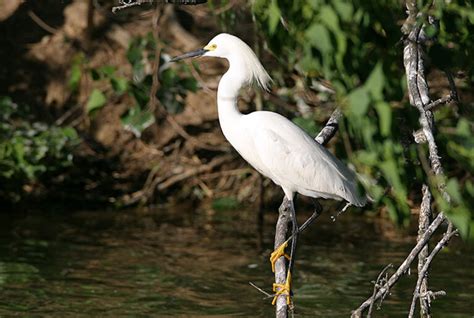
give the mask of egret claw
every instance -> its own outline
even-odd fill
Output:
[[[275,305],[277,300],[280,295],[286,295],[286,299],[287,305],[291,305],[291,273],[289,273],[288,272],[286,281],[284,284],[280,284],[274,283],[273,286],[273,290],[275,293],[274,297],[272,301],[272,305]]]
[[[291,257],[287,254],[284,251],[288,244],[288,241],[285,241],[285,242],[272,252],[270,256],[270,260],[272,267],[272,272],[275,272],[275,264],[278,259],[282,256],[283,256],[289,260],[290,258]]]

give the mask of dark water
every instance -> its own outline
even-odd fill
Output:
[[[43,317],[111,317],[214,316],[271,317],[274,313],[270,301],[249,284],[249,280],[269,292],[273,281],[268,257],[270,249],[276,212],[267,212],[264,239],[265,252],[259,253],[256,242],[255,215],[249,211],[195,211],[190,208],[177,208],[169,210],[158,209],[117,212],[85,212],[70,214],[61,211],[11,217],[0,216],[0,316]],[[353,213],[348,213],[331,223],[328,215],[323,216],[301,238],[298,251],[294,281],[296,315],[300,317],[345,317],[371,294],[373,280],[387,263],[399,264],[414,241],[403,231],[397,232],[376,221],[368,221]],[[430,282],[434,290],[444,290],[449,294],[435,301],[433,308],[436,317],[474,317],[473,251],[457,239],[436,258]],[[412,275],[402,279],[375,316],[382,317],[406,317],[416,276]],[[388,240],[382,232],[389,233],[393,239]]]

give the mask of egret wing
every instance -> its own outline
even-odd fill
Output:
[[[280,127],[281,129],[277,131],[270,129],[258,129],[255,135],[255,148],[263,166],[263,172],[276,183],[292,191],[299,192],[303,194],[318,197],[338,199],[345,198],[341,194],[345,192],[343,175],[338,171],[337,167],[331,164],[334,157],[331,158],[327,151],[303,134],[296,132],[296,133]]]

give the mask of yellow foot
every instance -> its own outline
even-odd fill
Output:
[[[274,283],[273,286],[273,290],[275,293],[275,295],[272,301],[272,305],[276,305],[275,304],[277,300],[280,295],[286,295],[287,306],[291,304],[291,296],[290,292],[291,288],[291,274],[292,273],[288,272],[286,281],[284,284],[280,284]]]
[[[270,260],[272,267],[272,272],[275,272],[275,264],[278,259],[282,256],[283,256],[289,260],[290,258],[291,257],[287,254],[284,251],[288,244],[288,241],[285,241],[285,242],[272,252],[270,256]]]

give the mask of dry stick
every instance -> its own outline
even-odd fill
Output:
[[[30,9],[27,13],[30,18],[40,27],[44,30],[52,34],[58,33],[57,32],[58,30],[52,27],[45,22],[37,15],[31,10]]]
[[[376,294],[379,288],[385,284],[380,282],[386,282],[388,278],[388,274],[384,276],[388,270],[389,269],[393,267],[393,264],[388,264],[379,274],[376,281],[374,283],[374,287],[372,296],[372,300],[369,307],[367,315],[367,318],[370,318],[372,313],[373,305],[375,301],[374,297]]]
[[[419,121],[428,144],[430,164],[432,172],[436,177],[435,182],[444,200],[449,204],[451,199],[445,188],[445,178],[436,143],[433,133],[434,124],[433,113],[429,110],[442,103],[446,103],[452,100],[457,101],[457,94],[452,77],[448,71],[447,74],[451,90],[450,98],[442,99],[438,102],[428,103],[430,99],[428,95],[428,86],[425,78],[425,74],[421,33],[424,31],[422,26],[412,26],[408,33],[408,39],[405,43],[404,56],[404,63],[408,79],[408,85],[411,104],[417,108],[420,114]],[[427,276],[429,267],[434,257],[437,253],[436,249],[441,249],[452,236],[453,226],[449,222],[449,227],[443,238],[428,257],[428,251],[426,246],[426,252],[420,259],[418,266],[418,278],[410,308],[410,317],[413,317],[417,299],[420,298],[421,314],[426,317],[430,317],[430,301],[425,297],[423,298],[419,297],[420,292],[425,295],[429,293],[427,286]],[[432,210],[428,207],[430,203],[423,202],[420,214],[420,232],[424,226],[423,222],[429,222],[427,219]],[[418,13],[416,9],[416,1],[412,0],[406,2],[408,8],[412,7],[408,14],[416,16]],[[426,195],[430,196],[429,189],[425,186],[423,190],[424,202]]]
[[[286,241],[288,226],[291,219],[289,213],[290,212],[283,208],[287,205],[287,199],[285,196],[279,210],[279,215],[276,226],[274,246],[275,250],[277,248]],[[324,128],[323,128],[315,139],[319,144],[325,145],[335,134],[338,128],[338,120],[342,117],[342,113],[338,108],[332,114]],[[285,257],[280,257],[275,264],[275,282],[278,284],[285,284],[287,272],[286,265]],[[276,318],[286,318],[288,314],[288,307],[286,301],[286,295],[281,295],[277,298],[276,305]]]
[[[182,173],[174,175],[169,178],[158,185],[157,188],[160,191],[168,188],[177,183],[193,176],[197,175],[201,173],[208,172],[218,166],[231,161],[235,159],[233,155],[224,155],[226,156],[217,157],[207,164],[201,165],[195,168],[192,168]]]
[[[446,246],[449,241],[454,235],[458,233],[457,229],[453,230],[451,223],[447,231],[443,236],[443,237],[437,244],[430,254],[426,259],[426,261],[424,265],[419,272],[418,278],[408,317],[413,318],[416,305],[416,300],[420,297],[420,301],[425,300],[429,309],[431,300],[430,299],[430,295],[442,295],[446,292],[442,291],[434,293],[427,290],[423,292],[421,288],[424,280],[428,272],[429,267],[431,263],[434,258],[443,247]],[[429,312],[422,312],[423,317],[430,317]]]
[[[374,302],[387,293],[392,286],[399,280],[402,275],[408,271],[411,264],[414,260],[418,254],[427,243],[430,239],[436,230],[446,219],[443,212],[440,212],[430,225],[426,231],[406,258],[396,271],[389,279],[385,285],[380,288],[376,294],[372,296],[363,303],[353,312],[351,317],[362,317],[362,312],[370,306],[371,302]]]
[[[423,184],[422,189],[423,197],[422,202],[420,207],[419,220],[419,225],[418,236],[417,241],[425,233],[427,228],[428,228],[432,218],[431,203],[432,196],[429,187],[425,184]],[[420,281],[420,291],[425,294],[428,290],[428,272],[421,276],[422,269],[426,264],[429,253],[429,244],[427,243],[420,252],[418,256],[418,278]],[[424,298],[420,298],[420,307],[422,312],[422,316],[428,318],[430,317],[430,304]]]

